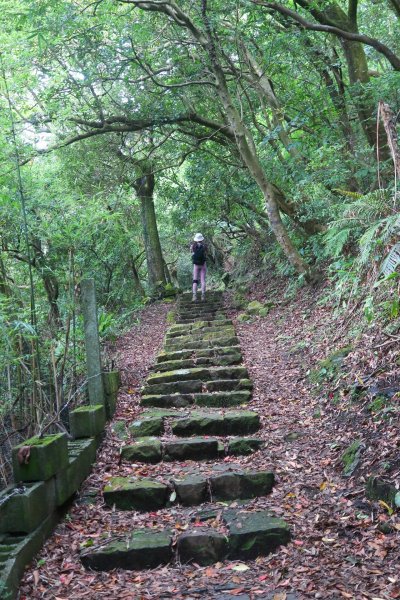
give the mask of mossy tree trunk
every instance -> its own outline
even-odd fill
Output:
[[[158,230],[154,202],[155,177],[150,165],[146,166],[142,165],[142,173],[140,177],[135,180],[133,184],[141,206],[141,216],[146,257],[148,274],[148,282],[150,291],[154,290],[156,286],[160,284],[165,285],[166,281],[164,263]]]

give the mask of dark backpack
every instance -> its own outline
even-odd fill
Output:
[[[203,244],[196,243],[193,247],[193,257],[192,255],[193,264],[198,265],[203,265],[206,261],[206,257],[205,248]]]

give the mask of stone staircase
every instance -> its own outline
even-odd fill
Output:
[[[205,302],[191,303],[191,296],[184,294],[179,301],[177,321],[167,332],[164,347],[142,391],[142,414],[128,426],[134,442],[121,447],[121,459],[124,465],[131,464],[132,475],[111,478],[103,491],[105,504],[114,509],[151,513],[155,528],[137,528],[121,539],[116,536],[102,545],[82,551],[81,560],[86,567],[98,570],[109,570],[118,567],[131,570],[152,568],[175,561],[182,563],[194,562],[202,566],[226,559],[250,559],[267,554],[290,540],[290,532],[286,523],[265,510],[248,510],[247,500],[268,495],[274,486],[274,474],[269,471],[243,469],[234,462],[234,457],[252,454],[262,449],[264,443],[257,435],[261,427],[259,415],[243,406],[251,400],[252,386],[247,370],[241,363],[242,358],[239,343],[232,322],[224,316],[221,293],[208,293]],[[180,509],[180,526],[178,530],[163,525],[160,510]],[[150,476],[136,476],[138,465],[148,465]],[[198,511],[186,508],[201,505]]]

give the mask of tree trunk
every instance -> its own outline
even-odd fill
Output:
[[[396,126],[396,116],[391,109],[389,105],[381,100],[379,103],[380,114],[383,122],[387,137],[388,144],[391,154],[394,166],[395,175],[396,181],[400,180],[400,151],[398,142],[398,138]]]
[[[150,290],[154,290],[157,285],[165,285],[166,283],[164,264],[157,224],[153,196],[155,184],[155,180],[154,175],[151,169],[146,169],[141,177],[135,180],[134,186],[141,205],[141,215],[148,274],[148,282]]]
[[[391,7],[397,16],[398,19],[400,19],[400,0],[389,0],[389,5],[390,3]]]
[[[273,124],[277,131],[279,139],[286,150],[294,160],[301,159],[300,154],[297,149],[293,144],[287,132],[286,127],[287,126],[282,108],[275,94],[270,81],[264,71],[250,52],[243,43],[242,48],[251,70],[254,74],[254,83],[259,92],[265,99],[271,110]]]
[[[62,321],[58,304],[59,290],[59,285],[57,279],[45,266],[42,270],[42,278],[47,297],[49,304],[49,323],[53,324],[55,327],[60,328],[62,327]]]
[[[136,266],[135,262],[135,258],[131,255],[128,260],[130,269],[132,274],[132,277],[134,288],[138,295],[139,296],[143,298],[145,294]]]
[[[217,58],[208,18],[204,17],[209,39],[207,48],[216,82],[217,92],[227,117],[230,126],[233,130],[237,147],[242,160],[262,192],[266,203],[266,209],[269,219],[271,230],[292,266],[301,274],[308,276],[309,268],[300,255],[290,238],[281,218],[276,195],[274,188],[267,180],[256,151],[254,141],[249,130],[247,129],[234,105],[226,83],[225,76]]]
[[[368,83],[370,79],[366,54],[365,53],[364,45],[360,42],[354,42],[349,40],[339,39],[344,52],[347,64],[350,83],[355,87],[352,92],[359,119],[369,144],[372,148],[376,146],[376,128],[374,116],[375,105],[366,97],[363,89],[363,85]],[[308,10],[319,23],[326,25],[332,25],[349,32],[358,33],[357,16],[356,6],[351,14],[346,14],[342,8],[334,2],[329,2],[322,10],[312,9],[308,0],[299,0],[299,4]],[[387,148],[383,139],[378,139],[379,146],[387,155]]]

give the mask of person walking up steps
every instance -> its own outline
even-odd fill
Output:
[[[207,247],[204,241],[204,237],[201,233],[197,233],[195,236],[190,248],[192,256],[193,268],[193,285],[192,289],[193,293],[192,301],[197,302],[197,289],[200,279],[201,287],[201,300],[205,301],[206,283],[206,273],[207,269],[206,265],[207,253]]]

